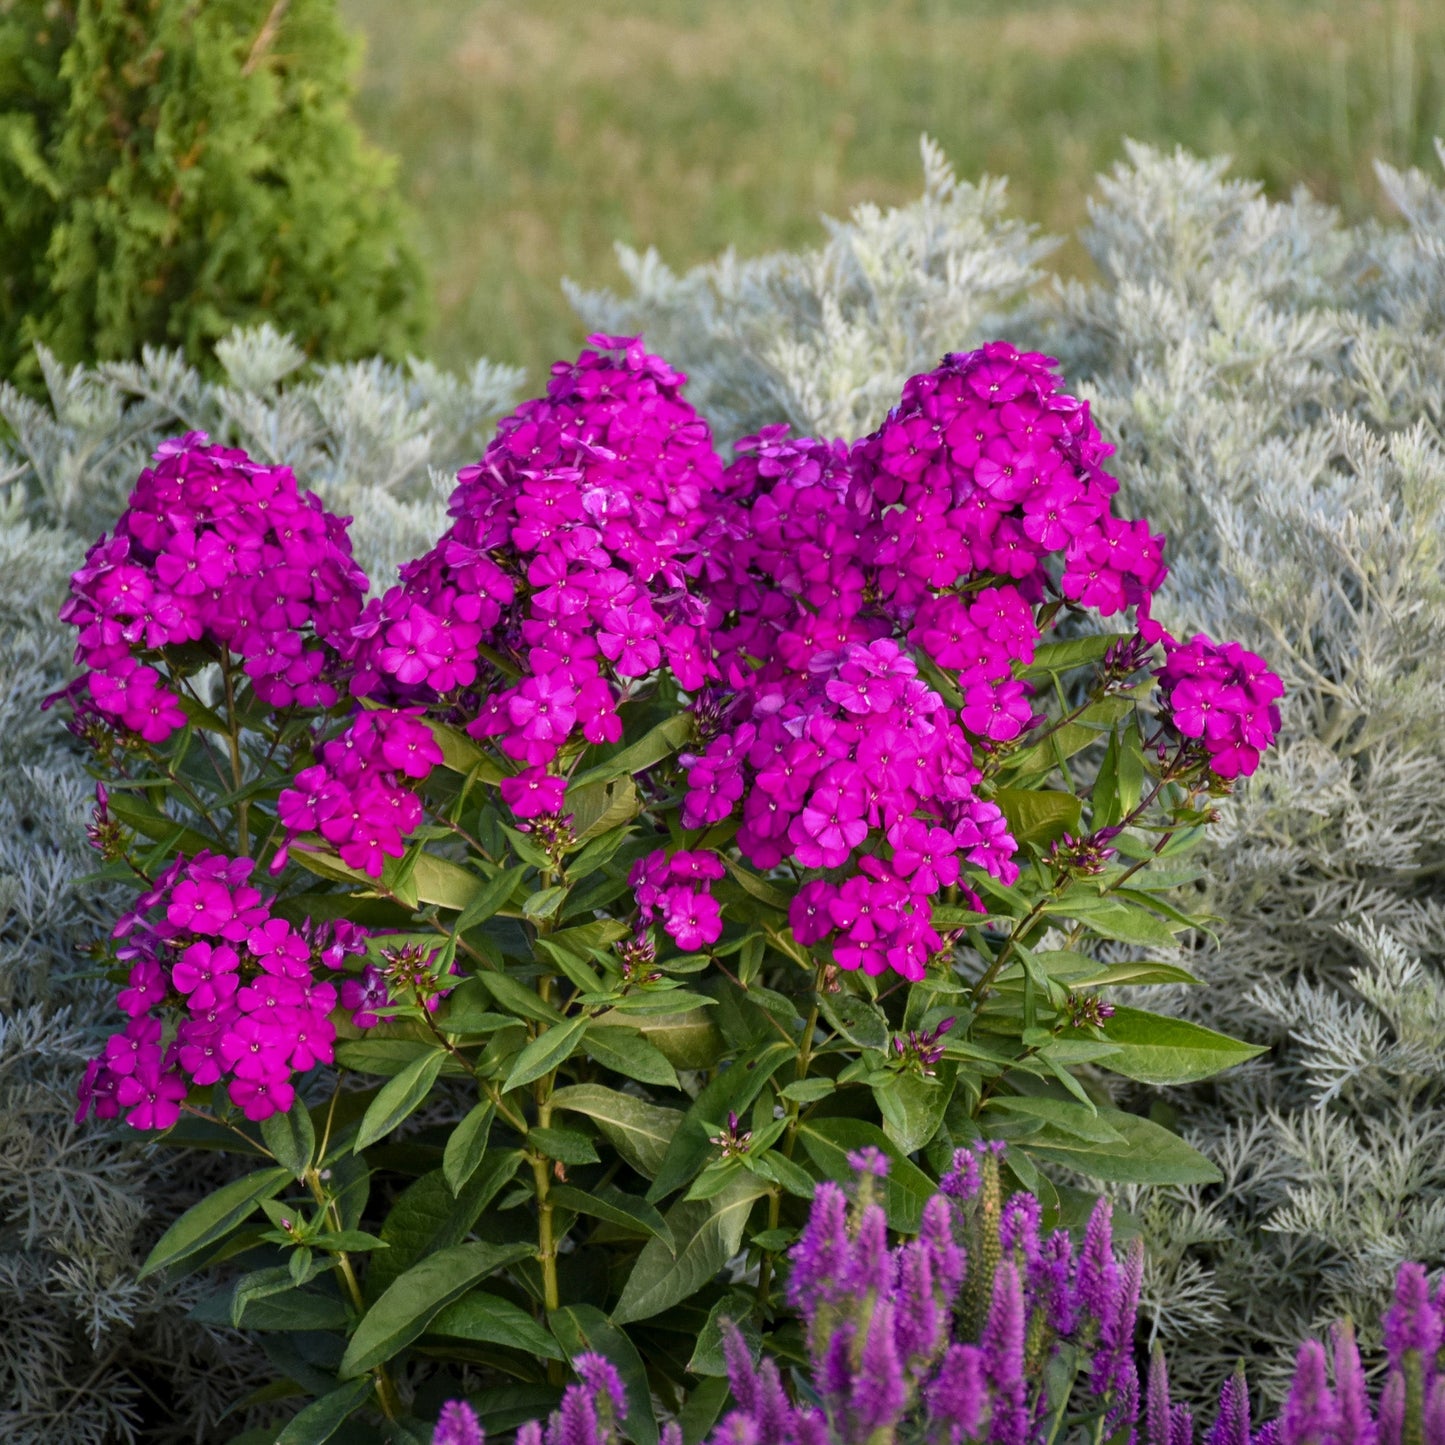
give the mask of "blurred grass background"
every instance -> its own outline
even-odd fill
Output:
[[[535,384],[551,358],[575,352],[583,337],[557,283],[564,274],[591,286],[619,280],[612,245],[656,246],[669,265],[682,268],[733,245],[744,255],[816,241],[821,212],[842,213],[858,201],[905,202],[920,190],[919,133],[936,136],[962,175],[1006,174],[1017,213],[1065,235],[1082,223],[1094,173],[1121,158],[1123,136],[1235,157],[1235,174],[1260,179],[1277,195],[1301,183],[1356,218],[1380,207],[1373,158],[1436,169],[1431,137],[1445,133],[1445,0],[890,0],[340,0],[343,17],[367,40],[358,114],[370,137],[395,154],[437,296],[431,353],[452,365],[483,355],[526,365]],[[1088,260],[1075,240],[1058,257],[1062,269],[1084,273]]]

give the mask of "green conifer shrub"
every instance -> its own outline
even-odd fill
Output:
[[[392,161],[367,147],[347,112],[356,47],[340,25],[332,0],[5,0],[0,9],[0,371],[35,391],[41,382],[33,345],[40,341],[65,363],[137,357],[144,344],[176,346],[198,360],[233,326],[268,321],[290,333],[313,359],[345,359],[377,354],[396,360],[419,339],[424,310],[422,275],[391,187]]]

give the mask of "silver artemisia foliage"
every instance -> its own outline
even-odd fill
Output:
[[[1380,168],[1381,185],[1403,221],[1350,226],[1302,192],[1283,204],[1227,174],[1227,163],[1129,145],[1126,159],[1100,181],[1085,238],[1100,279],[1032,286],[1043,245],[1005,219],[994,189],[960,187],[926,147],[927,194],[913,206],[832,224],[821,251],[742,264],[730,258],[676,277],[654,258],[623,257],[634,289],[625,299],[576,296],[587,321],[645,331],[692,371],[693,393],[724,428],[783,418],[812,433],[855,435],[878,423],[904,377],[994,333],[1050,350],[1096,407],[1129,510],[1167,531],[1173,573],[1159,604],[1172,628],[1244,640],[1269,658],[1289,688],[1279,749],[1228,805],[1195,902],[1220,918],[1218,946],[1201,942],[1186,960],[1206,985],[1162,994],[1156,1005],[1272,1047],[1268,1056],[1208,1085],[1174,1091],[1162,1101],[1225,1174],[1220,1188],[1128,1194],[1153,1245],[1145,1305],[1170,1352],[1171,1380],[1203,1391],[1243,1356],[1276,1389],[1299,1337],[1343,1313],[1373,1323],[1401,1258],[1445,1264],[1445,598],[1445,193],[1434,178]]]
[[[489,424],[511,401],[521,375],[482,362],[465,378],[420,363],[403,370],[377,362],[310,369],[290,340],[264,328],[223,341],[224,383],[207,382],[173,353],[148,353],[140,363],[69,372],[43,357],[50,399],[38,404],[0,385],[0,527],[0,1094],[0,1437],[10,1445],[109,1445],[116,1441],[225,1440],[239,1427],[219,1416],[267,1372],[262,1356],[184,1318],[205,1287],[135,1278],[147,1250],[175,1213],[224,1177],[209,1157],[154,1150],[127,1128],[72,1122],[75,1086],[83,1063],[114,1024],[113,986],[89,976],[85,947],[107,930],[125,900],[77,882],[96,866],[83,838],[94,787],[56,714],[38,711],[39,699],[70,677],[71,635],[55,619],[69,576],[96,535],[112,526],[139,471],[161,439],[198,429],[267,461],[286,463],[336,511],[353,515],[356,552],[370,576],[384,583],[397,562],[425,550],[441,528],[450,469],[478,455]]]

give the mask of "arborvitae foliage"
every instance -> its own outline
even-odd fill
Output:
[[[83,838],[93,786],[55,713],[40,713],[38,700],[70,676],[71,637],[55,617],[70,574],[98,530],[112,527],[139,472],[161,439],[197,428],[271,463],[286,462],[336,510],[356,513],[357,554],[371,576],[389,576],[398,561],[423,549],[443,524],[450,477],[428,467],[454,468],[480,451],[484,426],[507,404],[521,374],[480,364],[468,378],[371,362],[302,371],[301,351],[274,331],[264,329],[220,341],[223,383],[210,384],[176,353],[147,351],[141,361],[73,371],[41,355],[49,399],[39,403],[0,383],[0,435],[7,426],[16,441],[0,447],[0,886],[0,1327],[0,1437],[10,1445],[107,1445],[120,1441],[224,1440],[241,1426],[218,1415],[272,1368],[233,1333],[210,1330],[185,1318],[205,1287],[136,1279],[141,1263],[164,1225],[224,1176],[193,1153],[181,1171],[175,1151],[154,1151],[130,1129],[73,1125],[75,1078],[110,1022],[105,983],[88,978],[87,946],[106,931],[122,901],[81,882],[97,865]]]
[[[0,6],[0,317],[0,373],[39,389],[34,343],[41,342],[66,363],[138,356],[143,345],[169,345],[199,360],[235,325],[268,321],[287,330],[314,359],[342,359],[378,354],[397,360],[419,338],[423,312],[421,275],[391,185],[392,162],[367,146],[347,113],[355,48],[338,21],[332,0],[13,0]]]
[[[1271,204],[1254,183],[1226,180],[1227,163],[1137,148],[1101,185],[1086,240],[1102,274],[1097,283],[1031,289],[1027,256],[989,189],[956,188],[930,152],[928,193],[918,204],[883,215],[862,209],[815,252],[668,273],[655,257],[624,256],[632,294],[576,297],[587,321],[641,329],[683,363],[712,417],[751,424],[777,418],[824,436],[870,424],[899,377],[934,363],[938,349],[974,345],[981,315],[1006,311],[989,328],[1057,354],[1094,402],[1131,513],[1156,519],[1169,538],[1171,629],[1237,637],[1268,656],[1287,682],[1282,746],[1231,807],[1227,842],[1208,856],[1198,904],[1221,918],[1219,948],[1201,937],[1183,960],[1206,983],[1158,1005],[1273,1049],[1217,1083],[1175,1092],[1173,1122],[1217,1160],[1226,1184],[1140,1202],[1152,1248],[1144,1303],[1168,1344],[1175,1382],[1196,1388],[1244,1354],[1279,1387],[1297,1339],[1346,1313],[1360,1322],[1367,1347],[1401,1259],[1445,1265],[1445,765],[1445,263],[1445,192],[1421,173],[1380,172],[1407,224],[1350,226],[1305,195]]]

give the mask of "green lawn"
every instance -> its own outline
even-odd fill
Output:
[[[1082,222],[1092,175],[1120,157],[1122,136],[1234,155],[1238,173],[1260,177],[1277,193],[1302,182],[1357,216],[1378,204],[1372,158],[1435,167],[1431,137],[1445,132],[1445,4],[1434,0],[1219,0],[730,0],[340,0],[343,13],[368,41],[358,109],[370,136],[397,155],[437,294],[433,353],[452,364],[480,355],[527,364],[536,380],[549,359],[576,349],[582,336],[557,284],[564,274],[593,285],[617,280],[613,242],[656,246],[670,264],[683,267],[731,245],[748,254],[818,238],[820,213],[910,198],[919,187],[918,135],[937,136],[962,174],[1007,174],[1018,212],[1062,232]],[[1071,245],[1061,263],[1078,270],[1087,259]]]

